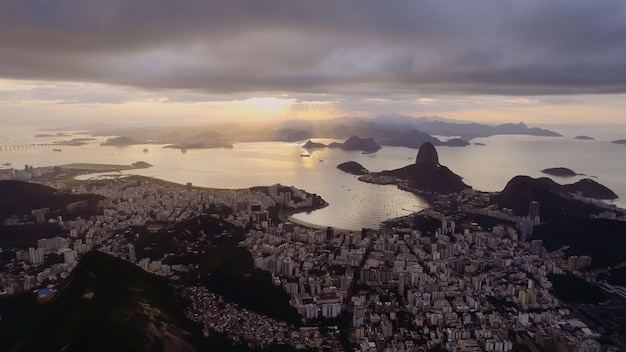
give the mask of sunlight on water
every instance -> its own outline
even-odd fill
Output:
[[[331,226],[359,231],[362,227],[376,227],[384,220],[418,211],[427,205],[421,198],[392,186],[372,185],[358,181],[357,177],[340,171],[335,166],[349,160],[358,162],[371,171],[379,171],[398,168],[414,162],[418,150],[399,147],[385,147],[374,154],[363,154],[357,151],[345,151],[337,149],[321,149],[310,151],[310,157],[301,157],[308,153],[296,143],[269,142],[237,143],[232,149],[190,149],[185,153],[157,145],[120,147],[102,146],[96,143],[82,146],[63,146],[61,152],[55,152],[50,148],[27,148],[0,152],[0,164],[12,163],[13,167],[20,168],[24,165],[43,166],[85,162],[115,164],[128,164],[142,160],[155,166],[148,169],[132,170],[133,174],[145,175],[179,183],[191,182],[196,186],[219,188],[242,188],[279,183],[290,185],[321,195],[330,205],[324,209],[294,215],[296,220],[320,226]],[[440,162],[464,178],[465,182],[479,190],[500,191],[513,176],[524,174],[534,177],[544,176],[539,170],[550,167],[563,166],[587,175],[566,179],[554,178],[558,183],[571,183],[588,176],[612,189],[622,197],[614,203],[625,208],[626,182],[622,177],[626,170],[626,163],[620,162],[626,147],[602,140],[584,141],[567,138],[555,138],[520,136],[496,136],[472,141],[483,142],[486,146],[473,145],[463,148],[438,147]],[[65,140],[84,136],[40,138],[11,137],[12,133],[2,132],[0,144],[5,146],[13,142],[28,143],[50,143],[55,140]]]

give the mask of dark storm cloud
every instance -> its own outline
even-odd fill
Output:
[[[447,94],[492,94],[515,95],[626,93],[626,1],[526,1],[522,2],[490,1],[453,2],[344,0],[285,1],[196,1],[146,0],[127,1],[41,0],[36,1],[6,0],[0,3],[0,77],[24,79],[81,81],[133,86],[153,90],[177,89],[221,94],[262,93],[314,93],[383,95],[402,93]]]

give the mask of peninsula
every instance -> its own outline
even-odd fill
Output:
[[[368,174],[359,178],[359,180],[372,183],[406,185],[407,188],[422,192],[426,192],[446,194],[460,192],[471,187],[464,183],[461,177],[457,175],[449,169],[439,163],[438,153],[432,143],[426,142],[421,145],[415,163],[396,170],[386,170],[381,172]]]

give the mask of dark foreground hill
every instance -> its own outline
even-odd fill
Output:
[[[386,171],[379,172],[379,176],[389,176],[407,180],[410,187],[423,191],[447,194],[461,191],[470,187],[463,182],[461,177],[439,163],[437,151],[432,143],[426,142],[421,145],[415,163],[396,170]]]
[[[60,193],[55,189],[38,184],[19,181],[0,181],[0,222],[10,215],[31,215],[32,209],[45,208],[50,208],[50,212],[51,216],[61,215],[65,216],[80,215],[84,212],[90,213],[99,200],[104,198],[96,195],[84,195]],[[68,205],[86,200],[85,206],[68,208]]]
[[[13,324],[1,337],[3,351],[193,351],[203,347],[208,341],[203,337],[199,326],[183,317],[184,303],[174,293],[173,288],[166,279],[148,273],[130,263],[99,252],[91,252],[85,254],[64,285],[60,287],[56,297],[29,316]]]

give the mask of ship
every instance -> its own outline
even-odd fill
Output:
[[[13,165],[9,162],[5,163],[1,164],[4,166],[9,166]]]
[[[309,157],[312,155],[308,154],[302,154],[299,156],[304,157]]]

